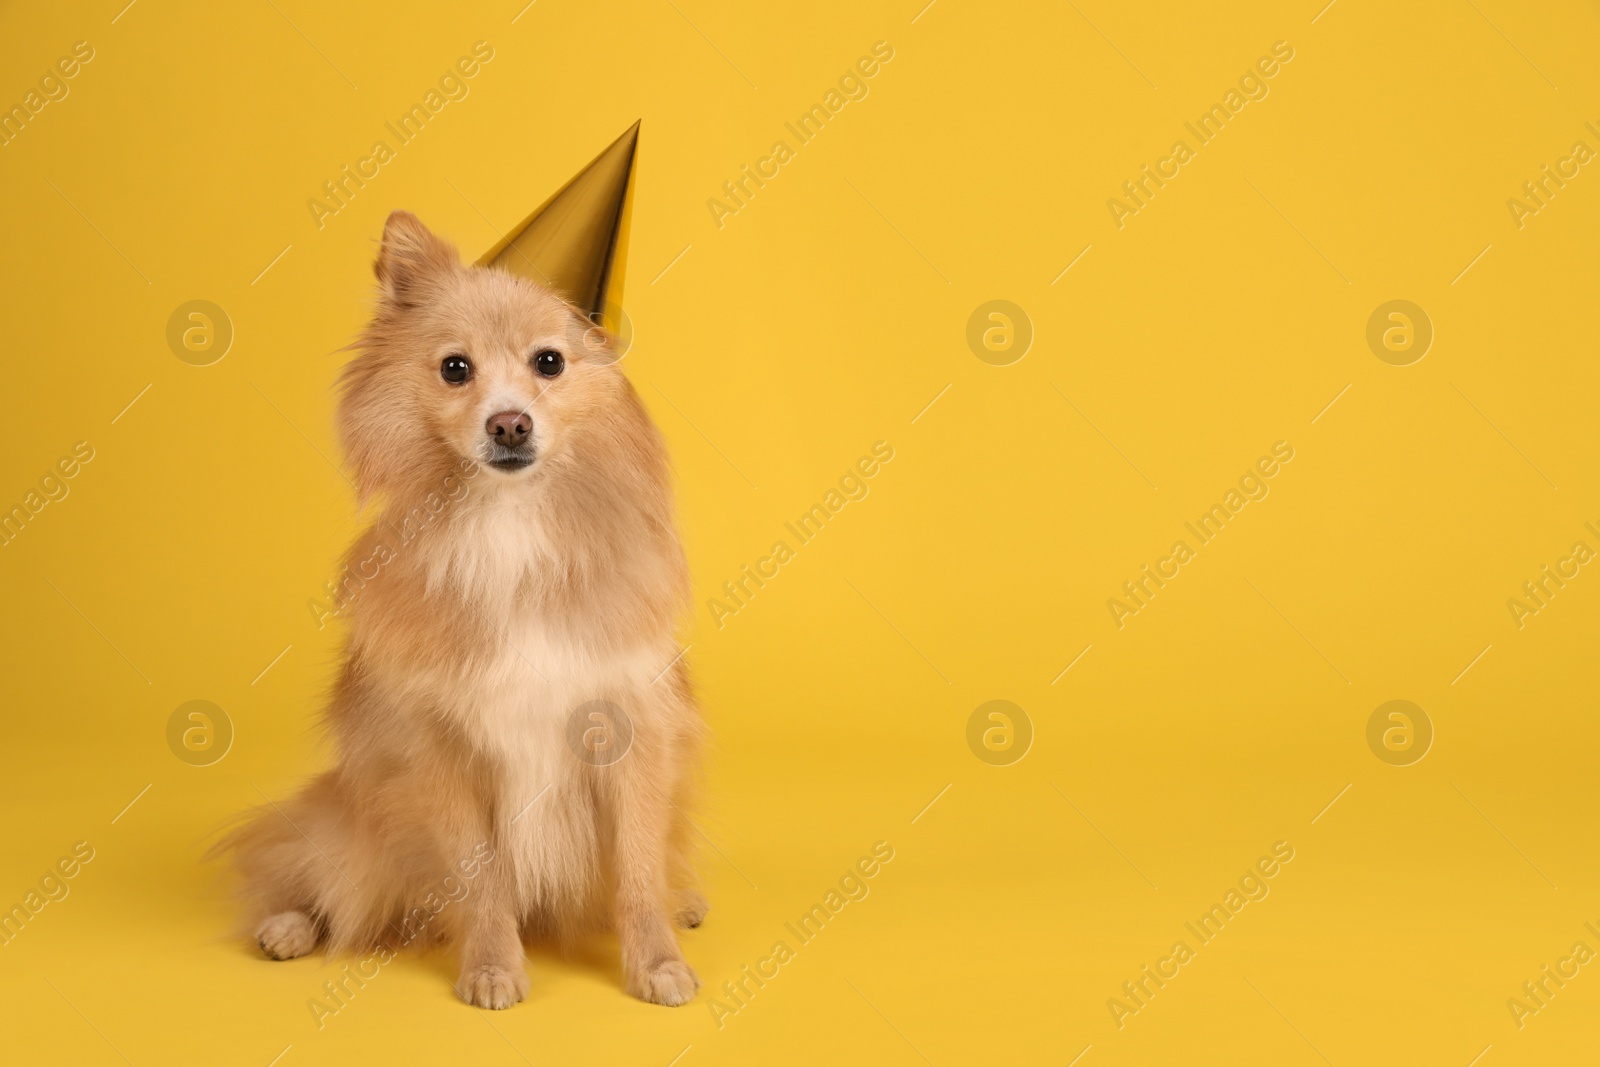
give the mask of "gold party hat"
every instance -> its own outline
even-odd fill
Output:
[[[477,261],[480,266],[499,267],[552,288],[583,309],[608,329],[618,330],[637,141],[640,125],[638,121]]]

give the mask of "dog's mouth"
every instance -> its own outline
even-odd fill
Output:
[[[514,473],[525,469],[535,462],[535,452],[531,446],[511,448],[490,444],[480,454],[479,459],[487,466],[505,473]]]

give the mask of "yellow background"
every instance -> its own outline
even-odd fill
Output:
[[[1592,1062],[1600,1017],[1600,964],[1590,964],[1519,1031],[1505,1003],[1600,924],[1595,697],[1600,577],[1592,563],[1519,631],[1505,602],[1600,523],[1594,304],[1600,180],[1592,163],[1520,230],[1505,203],[1600,123],[1593,5],[1468,2],[1190,5],[891,3],[767,6],[706,0],[461,6],[111,3],[7,6],[0,14],[0,101],[10,105],[80,39],[97,54],[0,156],[0,326],[6,352],[0,502],[9,509],[80,439],[96,456],[0,555],[5,608],[2,904],[16,903],[80,839],[97,855],[0,955],[6,1059],[17,1062],[314,1064],[344,1062],[1007,1063],[1538,1064]],[[610,945],[567,960],[536,952],[529,1000],[492,1017],[454,999],[448,959],[409,957],[385,969],[319,1031],[306,1004],[338,970],[319,957],[272,964],[229,934],[233,913],[199,853],[224,817],[289,790],[327,758],[313,726],[340,644],[307,610],[357,526],[331,429],[332,382],[370,303],[370,263],[386,212],[404,206],[475,257],[637,118],[643,124],[624,298],[638,337],[626,367],[670,442],[699,606],[685,634],[714,739],[700,824],[711,914],[684,947],[707,988],[676,1011],[625,998]],[[1120,631],[1105,605],[1279,439],[1296,449],[1270,488]],[[717,628],[704,604],[881,439],[896,457],[746,608]],[[1296,50],[1269,87],[1120,231],[1105,204],[1282,39]],[[305,205],[481,39],[495,59],[323,229]],[[1280,839],[1296,858],[1121,1030],[1106,1005]],[[882,839],[896,859],[720,1029],[708,1000]],[[895,57],[745,208],[718,228],[706,204],[881,39]],[[180,363],[164,340],[172,309],[195,298],[220,304],[237,332],[227,357],[207,368]],[[1364,340],[1370,312],[1392,298],[1417,302],[1435,325],[1431,352],[1407,368],[1381,363]],[[191,698],[224,707],[237,734],[222,762],[193,768],[167,749],[167,717]],[[1422,706],[1437,735],[1421,763],[1390,767],[1367,748],[1367,717],[1391,698]],[[1037,736],[1020,763],[988,766],[967,748],[967,717],[992,698],[1025,708]],[[1025,308],[1036,338],[1019,363],[991,367],[967,348],[967,318],[992,298]]]

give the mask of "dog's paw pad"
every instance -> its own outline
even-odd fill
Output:
[[[455,988],[461,998],[468,1003],[478,1007],[495,1010],[507,1009],[524,999],[529,987],[528,976],[520,969],[510,970],[494,965],[486,964],[465,969]]]
[[[673,918],[678,926],[689,929],[698,928],[704,920],[709,909],[709,904],[702,894],[694,890],[683,890],[678,893],[677,907]]]
[[[274,960],[287,960],[307,954],[317,945],[317,935],[313,923],[303,911],[289,911],[274,915],[263,921],[257,930],[256,937],[259,945],[265,955]]]
[[[656,1004],[668,1006],[678,1006],[686,1003],[692,999],[700,984],[696,973],[682,959],[671,959],[660,962],[644,973],[634,976],[630,983],[629,992],[640,999]]]

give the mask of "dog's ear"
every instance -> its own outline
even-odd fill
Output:
[[[401,307],[414,305],[430,283],[460,267],[459,255],[453,246],[435,235],[415,216],[403,210],[395,210],[387,219],[374,269],[386,301]]]

